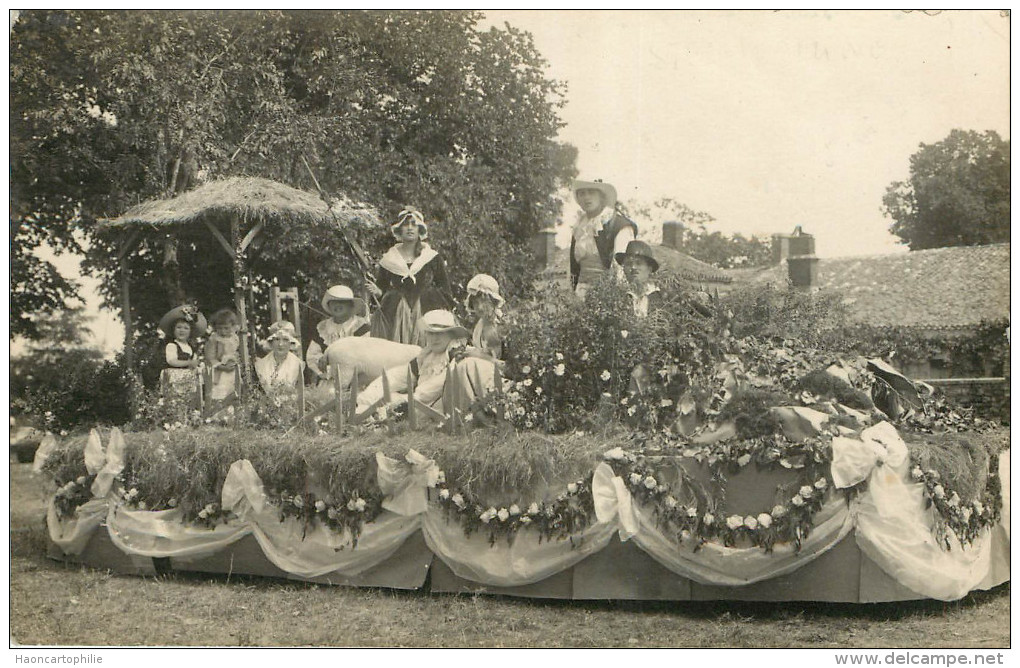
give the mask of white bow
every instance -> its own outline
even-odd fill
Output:
[[[595,470],[592,483],[592,492],[596,517],[599,523],[607,523],[619,518],[619,534],[621,542],[627,541],[638,532],[640,521],[633,503],[633,499],[623,479],[615,474],[611,466],[603,462]]]
[[[427,488],[432,488],[438,483],[440,471],[435,462],[411,448],[405,457],[405,462],[410,465],[410,473],[400,461],[388,457],[380,452],[376,456],[378,468],[377,476],[379,485],[385,496],[382,505],[383,509],[405,516],[417,515],[427,510]]]
[[[862,431],[860,440],[843,437],[834,437],[832,441],[832,458],[831,473],[836,488],[847,488],[865,480],[878,465],[884,464],[894,468],[902,465],[906,460],[908,454],[907,447],[892,424],[885,421]]]
[[[244,501],[257,514],[264,511],[266,504],[266,497],[261,479],[248,459],[232,462],[224,481],[221,493],[221,506],[226,511],[232,511],[239,517],[245,517]]]
[[[97,430],[92,430],[85,452],[86,466],[90,473],[97,473],[91,489],[93,496],[97,498],[103,498],[109,494],[113,484],[124,468],[125,443],[122,432],[116,427],[111,430],[109,442],[104,453]],[[100,469],[94,470],[90,468],[90,459],[93,467],[101,458],[102,462]]]

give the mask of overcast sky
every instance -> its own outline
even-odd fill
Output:
[[[847,12],[689,11],[486,11],[488,21],[500,26],[504,21],[533,33],[537,48],[550,63],[549,73],[570,86],[561,137],[577,147],[581,179],[601,178],[617,186],[621,199],[653,200],[667,195],[716,217],[720,231],[767,234],[790,231],[798,224],[816,235],[819,256],[887,253],[900,250],[881,212],[881,198],[890,182],[907,179],[910,156],[920,144],[940,141],[954,128],[996,131],[1009,138],[1009,20],[995,11],[954,11],[931,15],[888,10]]]

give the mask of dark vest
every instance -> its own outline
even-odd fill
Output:
[[[604,268],[608,270],[611,266],[614,258],[614,247],[615,239],[619,232],[628,227],[632,228],[636,237],[638,230],[636,224],[617,213],[612,219],[595,237],[596,245]]]

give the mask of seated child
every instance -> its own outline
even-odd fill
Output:
[[[308,366],[321,382],[330,377],[325,351],[330,345],[340,339],[352,336],[368,336],[371,328],[369,319],[359,314],[364,311],[364,301],[355,297],[349,286],[335,285],[330,288],[322,298],[323,309],[332,317],[320,321],[315,330],[314,337],[307,350],[306,358]]]
[[[212,386],[209,390],[211,399],[218,401],[225,399],[234,393],[237,366],[239,362],[238,355],[239,344],[237,315],[231,309],[221,309],[210,318],[214,333],[210,336],[206,346],[206,363],[212,370]]]
[[[277,321],[270,326],[268,340],[271,345],[271,352],[255,363],[255,369],[262,388],[271,397],[280,397],[296,394],[298,384],[303,382],[302,376],[304,364],[291,350],[296,348],[300,345],[295,335],[294,325],[288,321]]]

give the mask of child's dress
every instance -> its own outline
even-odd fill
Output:
[[[210,398],[215,401],[221,401],[235,392],[236,368],[238,361],[239,340],[236,334],[223,337],[214,333],[209,338],[207,345],[210,352],[209,362],[212,367],[212,386],[210,390]],[[235,367],[229,368],[218,368],[218,365],[225,361],[233,361]]]
[[[198,377],[196,368],[188,367],[178,367],[170,366],[171,360],[182,361],[191,360],[194,356],[194,352],[190,344],[183,344],[177,341],[172,341],[166,345],[165,354],[168,366],[162,370],[160,378],[161,391],[164,395],[184,398],[197,404]]]

